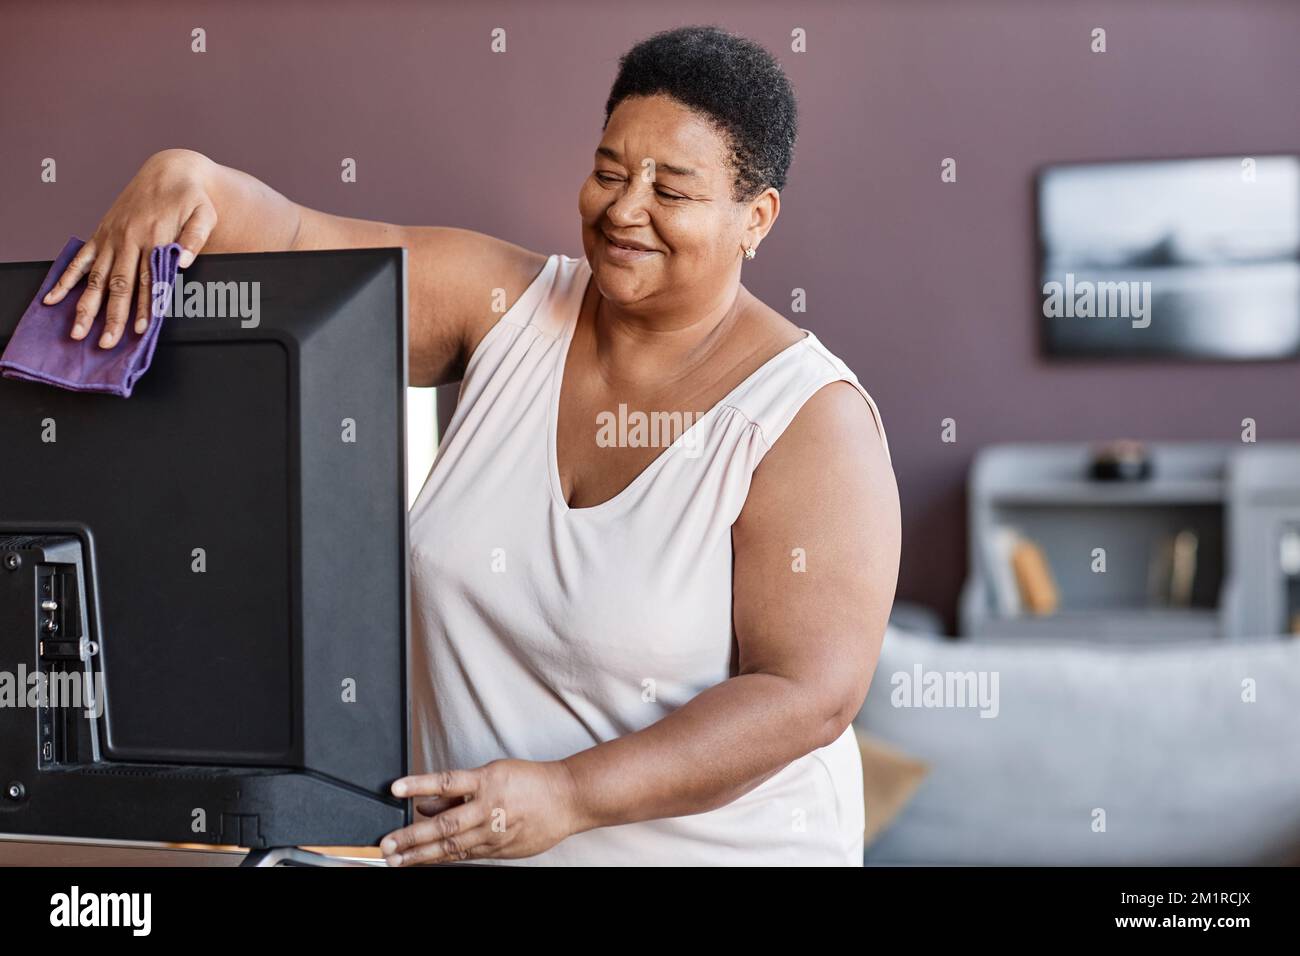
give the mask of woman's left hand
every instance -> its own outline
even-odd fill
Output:
[[[426,818],[388,834],[379,845],[390,867],[485,858],[515,859],[538,854],[578,831],[578,803],[573,777],[564,763],[501,759],[470,770],[454,770],[404,777],[394,782],[391,789],[396,797],[417,798],[416,815]]]

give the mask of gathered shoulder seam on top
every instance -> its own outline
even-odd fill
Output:
[[[740,405],[732,402],[726,402],[718,405],[717,409],[719,413],[725,410],[731,411],[739,415],[745,422],[748,426],[756,431],[766,447],[770,449],[771,445],[766,436],[760,423],[756,421],[749,415],[745,411]]]

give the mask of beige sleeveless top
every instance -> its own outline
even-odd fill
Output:
[[[411,514],[412,636],[410,676],[413,772],[477,767],[500,757],[553,761],[648,726],[732,675],[732,527],[745,502],[752,472],[807,399],[826,384],[843,379],[862,389],[853,373],[811,334],[767,361],[684,433],[617,496],[594,507],[571,509],[562,495],[555,455],[557,406],[564,360],[590,274],[587,260],[556,254],[478,346],[466,368],[456,411]],[[862,864],[864,815],[861,759],[852,727],[833,743],[802,757],[732,803],[708,812],[586,831],[520,863],[605,865]]]

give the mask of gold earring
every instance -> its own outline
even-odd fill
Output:
[[[756,248],[752,246],[745,248],[744,256],[747,260],[751,260],[755,258],[756,254]]]

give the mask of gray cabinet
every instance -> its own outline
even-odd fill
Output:
[[[1274,443],[1247,447],[1233,456],[1228,491],[1229,510],[1228,535],[1235,569],[1225,593],[1225,634],[1234,637],[1296,632],[1300,610],[1300,444]]]
[[[1153,465],[1151,478],[1132,482],[1093,481],[1087,476],[1092,446],[1081,443],[1029,443],[989,446],[975,457],[969,485],[969,574],[960,601],[961,631],[968,636],[1024,636],[1107,641],[1150,641],[1273,635],[1289,630],[1292,616],[1300,612],[1300,567],[1293,579],[1284,573],[1288,561],[1300,565],[1300,445],[1203,443],[1148,443]],[[1040,616],[1009,606],[1006,554],[998,548],[999,529],[1010,529],[1038,545],[1051,571],[1060,601],[1054,613]],[[1184,551],[1190,546],[1193,571],[1171,595],[1165,579],[1171,542]]]

